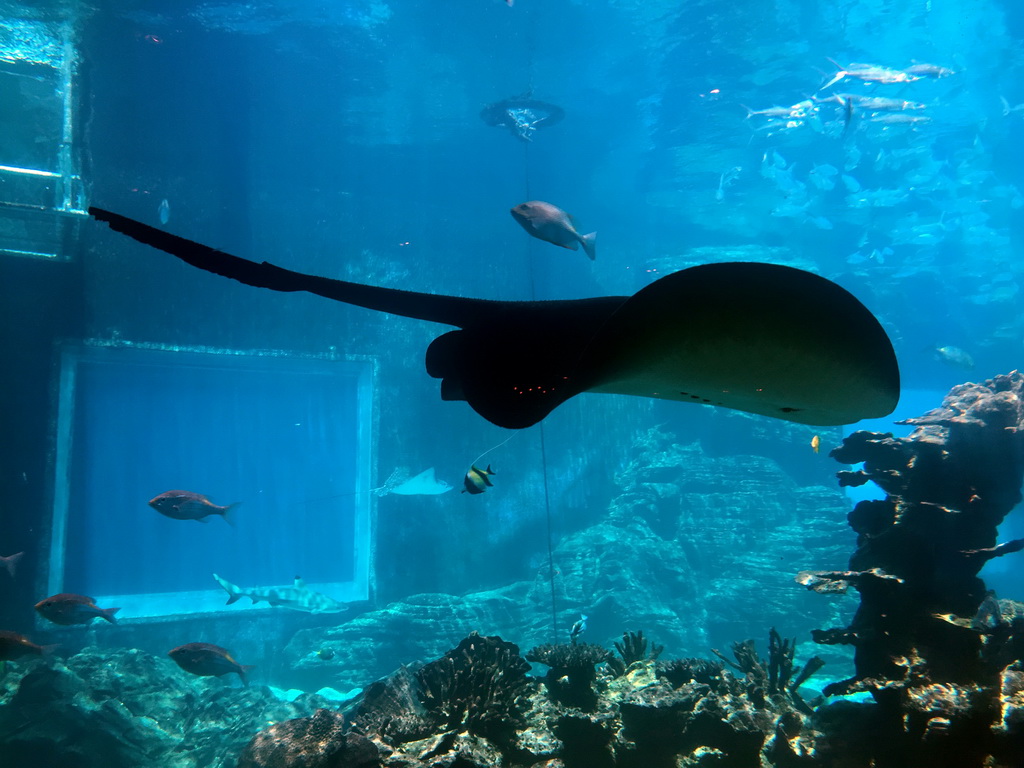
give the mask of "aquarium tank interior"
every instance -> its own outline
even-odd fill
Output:
[[[762,0],[452,0],[0,2],[0,765],[48,768],[1017,768],[1024,765],[1024,373],[1024,5],[1016,0]]]

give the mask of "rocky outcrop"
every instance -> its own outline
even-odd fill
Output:
[[[109,651],[90,648],[64,660],[48,658],[8,665],[0,690],[0,749],[4,765],[71,766],[78,768],[233,768],[238,754],[249,739],[269,723],[310,713],[329,703],[317,696],[305,695],[290,703],[279,700],[265,687],[238,688],[221,679],[192,677],[179,670],[171,660],[136,650]]]

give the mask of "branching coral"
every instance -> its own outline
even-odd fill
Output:
[[[358,732],[378,732],[392,743],[400,744],[441,731],[467,732],[500,743],[506,743],[516,729],[525,727],[524,711],[529,685],[526,675],[531,667],[520,655],[518,647],[497,637],[486,637],[473,632],[440,658],[425,665],[415,672],[403,668],[389,678],[369,687],[352,719]]]
[[[724,663],[698,658],[685,658],[665,661],[658,661],[655,668],[657,676],[665,679],[675,688],[693,682],[710,686],[715,690],[721,682]]]
[[[614,645],[620,656],[624,667],[628,667],[632,663],[649,659],[654,660],[659,657],[665,647],[652,642],[650,646],[650,655],[648,655],[648,640],[644,638],[642,630],[635,632],[623,632],[622,644],[615,641]]]
[[[597,697],[592,687],[596,677],[596,665],[612,660],[613,654],[600,646],[592,644],[545,644],[534,648],[527,653],[526,659],[550,667],[546,679],[546,685],[551,696],[555,701],[570,706],[575,706],[585,710],[591,710],[596,705]]]

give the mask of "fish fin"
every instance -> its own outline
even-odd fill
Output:
[[[257,665],[239,665],[238,673],[244,685],[248,688],[249,684],[247,674],[256,668]]]
[[[210,520],[208,514],[207,516],[196,518],[192,518],[195,519],[197,523],[198,522],[204,524],[209,524]]]
[[[590,260],[595,260],[596,252],[596,231],[585,235],[580,236],[580,243],[584,251]]]
[[[104,619],[110,623],[116,625],[117,621],[113,616],[121,610],[120,606],[107,609],[100,609],[99,615]]]
[[[235,527],[234,515],[233,512],[243,502],[236,502],[231,504],[230,504],[225,508],[221,514],[225,522],[226,522],[233,527]]]
[[[21,552],[2,558],[4,566],[12,578],[15,577],[16,567],[24,555],[24,552]]]
[[[51,644],[45,645],[40,646],[41,656],[50,656],[61,646],[60,642],[55,644]]]
[[[229,605],[237,601],[242,596],[240,588],[224,579],[215,573],[214,572],[213,577],[218,583],[228,594],[228,599],[226,604]]]

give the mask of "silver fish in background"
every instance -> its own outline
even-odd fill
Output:
[[[519,204],[510,210],[512,216],[531,236],[568,249],[577,250],[580,245],[590,260],[595,260],[596,232],[580,235],[575,228],[572,217],[561,209],[549,203],[541,201],[530,201]]]

